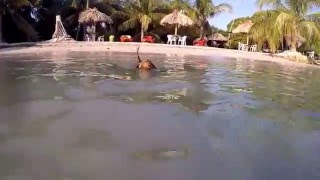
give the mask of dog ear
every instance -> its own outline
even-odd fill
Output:
[[[151,62],[150,63],[151,69],[157,69],[155,65]]]

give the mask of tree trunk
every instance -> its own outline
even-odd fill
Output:
[[[144,33],[144,29],[141,23],[141,43],[143,41]]]
[[[290,51],[295,52],[296,52],[297,46],[296,47],[297,43],[297,36],[298,34],[296,28],[295,29],[293,33],[291,33],[291,42]]]
[[[200,38],[204,37],[203,36],[204,26],[202,23],[200,26]]]
[[[86,5],[86,9],[89,9],[89,0],[87,0]]]
[[[2,18],[3,16],[0,11],[0,43],[3,42],[2,37]]]
[[[291,37],[291,44],[290,51],[295,52],[296,52],[297,46],[296,47],[297,41],[296,37]]]
[[[94,23],[94,27],[92,28],[94,28],[93,37],[93,41],[96,41],[96,23]]]

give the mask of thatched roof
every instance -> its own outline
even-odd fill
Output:
[[[80,13],[78,22],[80,23],[89,24],[104,22],[108,24],[112,24],[113,22],[110,16],[106,15],[107,14],[102,13],[95,8],[91,9],[92,8],[87,9],[87,10]]]
[[[216,34],[212,34],[212,35],[208,37],[208,40],[217,41],[228,41],[228,39],[226,37],[219,33],[214,33]]]
[[[189,26],[194,24],[194,23],[191,18],[182,13],[182,11],[174,10],[175,11],[165,16],[160,22],[161,25],[168,24],[176,24],[182,26]]]
[[[252,27],[253,23],[252,24],[251,20],[249,20],[245,22],[236,27],[236,28],[232,30],[232,33],[247,33],[249,32],[251,27]]]

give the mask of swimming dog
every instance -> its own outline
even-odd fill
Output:
[[[138,64],[137,64],[136,68],[140,69],[141,70],[146,70],[157,69],[155,65],[149,60],[141,60],[139,56],[139,51],[140,45],[137,49]]]

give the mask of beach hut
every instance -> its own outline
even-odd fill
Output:
[[[163,26],[167,24],[171,25],[175,25],[175,35],[177,35],[177,33],[178,27],[183,26],[190,26],[194,24],[194,23],[190,17],[186,16],[183,12],[178,10],[173,10],[175,11],[165,16],[160,22],[161,25]]]
[[[80,13],[78,22],[81,24],[89,25],[93,25],[93,39],[95,42],[95,35],[96,25],[97,23],[101,23],[112,24],[113,22],[110,16],[107,15],[97,10],[97,8],[90,8]]]
[[[248,35],[251,28],[253,24],[251,20],[247,20],[249,21],[246,21],[243,23],[239,25],[234,29],[233,28],[232,33],[236,34],[239,33],[246,33],[247,35],[247,45],[249,42],[249,37]]]
[[[207,38],[209,39],[207,40],[219,41],[224,42],[228,40],[226,37],[219,33],[215,33],[213,34]]]
[[[223,44],[227,42],[228,40],[228,38],[219,33],[216,33],[212,34],[212,35],[208,37],[208,41],[211,41],[211,45],[214,46],[219,46],[219,44]]]

